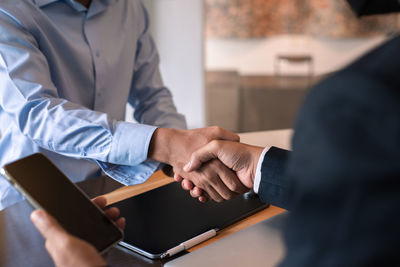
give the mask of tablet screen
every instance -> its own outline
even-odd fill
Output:
[[[127,220],[125,231],[125,236],[123,241],[138,250],[144,252],[143,255],[153,258],[158,258],[162,254],[181,243],[212,229],[221,229],[251,214],[268,206],[260,201],[258,196],[251,198],[246,198],[242,195],[231,200],[220,203],[210,201],[206,203],[202,203],[191,197],[187,191],[183,191],[179,183],[173,183],[150,191],[123,201],[113,205],[120,209],[121,213]]]

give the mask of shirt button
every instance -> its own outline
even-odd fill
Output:
[[[97,50],[95,54],[97,56],[95,57],[100,57],[100,52]]]

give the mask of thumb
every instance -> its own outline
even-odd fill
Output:
[[[191,154],[191,160],[184,166],[183,170],[186,172],[191,172],[196,170],[202,166],[202,164],[207,162],[212,159],[218,158],[218,153],[217,155],[220,145],[221,141],[214,140],[209,143]]]
[[[51,238],[56,238],[57,236],[66,234],[66,232],[53,217],[43,210],[36,210],[31,213],[31,214],[30,218],[33,223],[46,240],[53,239]]]

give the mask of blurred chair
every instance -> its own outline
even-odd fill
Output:
[[[299,65],[304,64],[302,65],[307,65],[308,69],[308,73],[306,75],[310,77],[314,76],[314,65],[313,58],[311,55],[307,54],[289,54],[283,55],[285,54],[278,54],[275,59],[274,66],[275,75],[279,76],[282,74],[281,71],[281,65],[283,62],[286,63],[293,65]]]

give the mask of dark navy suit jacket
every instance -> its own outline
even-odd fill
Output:
[[[400,37],[396,37],[363,57],[348,67],[332,76],[313,88],[304,103],[299,114],[292,144],[293,153],[273,148],[266,154],[262,167],[262,177],[259,190],[259,194],[262,200],[291,210],[290,218],[286,227],[285,238],[288,251],[282,266],[400,266]]]

